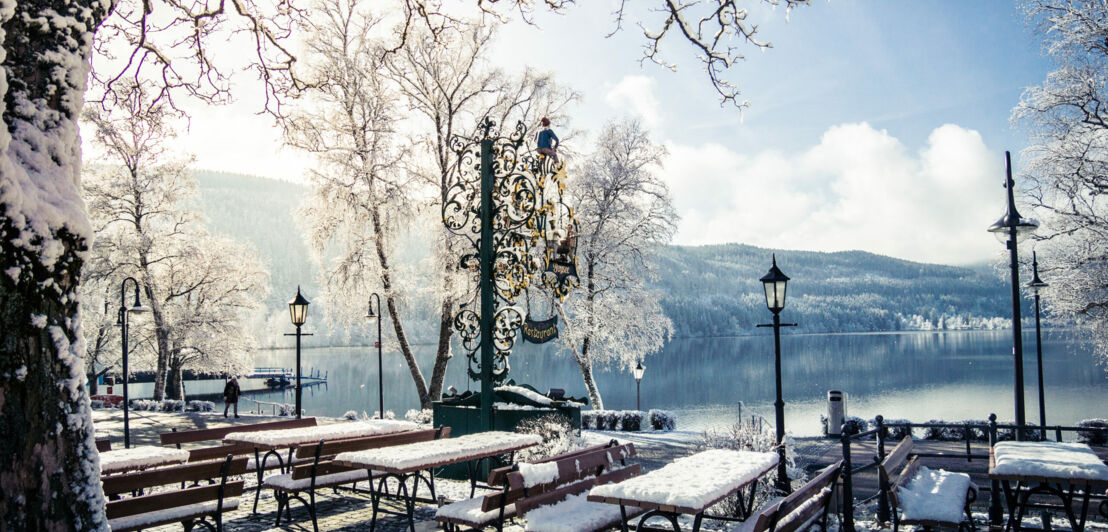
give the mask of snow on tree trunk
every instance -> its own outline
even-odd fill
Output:
[[[432,371],[429,392],[430,400],[437,401],[441,398],[446,372],[451,355],[450,350],[450,341],[453,330],[454,305],[448,300],[443,302],[441,308],[438,341],[435,360]]]
[[[589,396],[592,409],[597,410],[604,410],[603,401],[594,377],[592,365],[588,352],[590,345],[590,339],[586,337],[583,343],[582,351],[580,355],[575,354],[575,358],[579,366]]]
[[[114,6],[109,2],[83,2],[59,0],[0,0],[0,111],[5,125],[0,130],[0,328],[0,439],[0,530],[92,530],[107,529],[83,358],[84,350],[76,292],[91,230],[79,195],[80,141],[77,119],[83,103],[93,30]]]

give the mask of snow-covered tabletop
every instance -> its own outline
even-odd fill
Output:
[[[137,446],[133,447],[100,452],[100,465],[102,474],[110,474],[161,466],[185,463],[189,457],[189,451],[180,449],[154,446]]]
[[[618,483],[596,486],[590,490],[588,500],[695,514],[717,502],[721,499],[746,487],[774,468],[778,461],[777,453],[713,449],[679,459],[657,470]]]
[[[235,432],[227,434],[223,439],[224,443],[244,443],[253,445],[260,449],[274,449],[299,446],[305,444],[316,443],[322,440],[330,440],[390,434],[416,430],[421,427],[417,424],[409,421],[376,419],[370,420],[338,423],[289,429],[248,432]]]
[[[1088,445],[1073,443],[1043,442],[1001,442],[994,445],[993,452],[993,462],[989,472],[991,477],[999,479],[1035,481],[1062,482],[1073,484],[1108,484],[1108,468],[1092,450]]]
[[[407,473],[445,465],[464,462],[506,453],[533,446],[543,442],[539,435],[491,431],[449,438],[369,450],[339,453],[333,460],[343,465],[397,473]]]

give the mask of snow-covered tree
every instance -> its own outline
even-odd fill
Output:
[[[659,306],[660,296],[647,288],[646,281],[654,275],[652,259],[658,250],[671,239],[676,227],[677,217],[668,189],[658,174],[665,149],[651,141],[647,132],[636,120],[607,124],[599,136],[596,151],[575,174],[568,190],[580,228],[577,251],[580,285],[558,308],[565,325],[559,341],[570,350],[581,371],[593,408],[603,409],[602,397],[593,375],[594,367],[613,364],[626,369],[634,366],[635,362],[660,349],[671,334],[672,325]]]
[[[1092,332],[1101,358],[1108,359],[1108,188],[1108,111],[1103,103],[1108,99],[1108,6],[1102,2],[1069,0],[1035,0],[1025,2],[1023,7],[1030,21],[1045,39],[1045,49],[1057,65],[1041,85],[1028,89],[1013,114],[1014,121],[1030,128],[1036,142],[1026,152],[1033,186],[1029,193],[1030,200],[1043,219],[1037,247],[1046,278],[1051,286],[1043,301],[1053,317],[1077,323]]]
[[[84,275],[92,287],[119,287],[126,276],[136,277],[152,310],[154,385],[154,399],[182,398],[181,372],[191,362],[206,371],[240,373],[249,365],[252,336],[243,329],[245,314],[257,306],[259,297],[265,295],[266,272],[252,252],[231,240],[209,236],[203,229],[201,216],[195,212],[196,190],[186,162],[171,157],[168,148],[174,137],[168,103],[153,102],[141,85],[133,85],[131,91],[110,109],[91,108],[85,116],[95,129],[95,142],[104,151],[103,164],[86,173],[85,196],[97,236]],[[136,350],[136,361],[142,362],[142,351]]]
[[[370,293],[380,288],[399,349],[407,363],[422,407],[430,409],[431,397],[409,341],[399,309],[405,297],[397,270],[396,250],[400,233],[413,217],[413,197],[416,192],[403,165],[407,153],[398,147],[396,94],[387,85],[388,79],[381,75],[384,51],[370,35],[379,19],[368,11],[370,3],[356,0],[322,0],[315,11],[317,15],[309,24],[307,79],[312,83],[286,128],[286,143],[313,155],[320,164],[310,172],[314,192],[303,210],[314,258],[321,263],[327,309],[332,319],[347,323],[364,323]]]

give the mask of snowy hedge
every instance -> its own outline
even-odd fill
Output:
[[[199,401],[197,400],[185,402],[180,400],[169,400],[159,401],[140,399],[130,400],[130,409],[138,411],[182,412],[210,412],[215,410],[215,404],[210,401]]]
[[[573,429],[569,418],[559,412],[538,417],[526,418],[518,423],[515,428],[516,432],[524,434],[535,434],[542,437],[542,443],[536,446],[519,451],[516,458],[520,462],[532,462],[575,450],[584,447],[584,441],[577,431]]]
[[[431,425],[433,422],[433,409],[426,409],[420,410],[410,409],[405,414],[405,419],[409,421],[425,425]]]
[[[1108,443],[1108,420],[1104,419],[1088,419],[1080,422],[1077,426],[1086,427],[1093,429],[1103,429],[1101,430],[1096,430],[1078,431],[1079,440],[1084,443],[1096,445],[1103,445]]]
[[[676,429],[676,417],[672,412],[660,410],[641,411],[625,410],[583,410],[581,414],[582,429],[617,431],[632,431],[655,430],[669,431]]]

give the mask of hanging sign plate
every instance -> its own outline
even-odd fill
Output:
[[[522,337],[525,341],[537,344],[545,343],[558,337],[557,316],[555,315],[548,319],[539,321],[532,320],[530,316],[527,316],[522,326]]]

